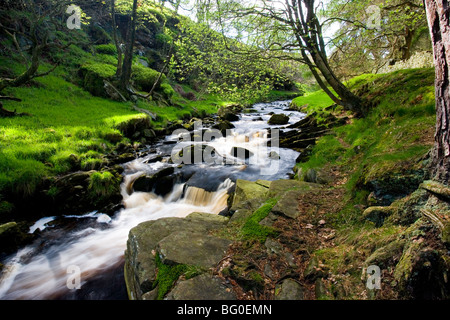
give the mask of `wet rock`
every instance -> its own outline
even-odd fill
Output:
[[[291,279],[285,279],[281,284],[276,286],[275,291],[275,300],[287,300],[291,301],[298,300],[304,300],[304,295],[305,289],[298,283],[295,280]]]
[[[274,114],[272,116],[268,122],[268,124],[273,125],[284,125],[288,124],[290,119],[287,115],[281,114]]]
[[[30,242],[34,237],[34,236],[28,233],[28,227],[25,223],[19,222],[21,223],[13,222],[8,222],[0,225],[0,256],[3,254],[7,255],[12,253],[22,246]]]
[[[227,136],[227,130],[230,130],[235,128],[235,126],[229,121],[224,120],[212,126],[213,129],[215,129],[219,130],[224,137]]]
[[[167,167],[163,168],[152,174],[144,174],[137,178],[131,185],[132,190],[136,192],[152,192],[158,184],[164,184],[166,185],[169,184],[171,188],[173,185],[173,181],[171,185],[170,182],[162,178],[168,177],[173,174],[175,170],[174,167]],[[174,179],[169,179],[172,180]]]
[[[204,300],[202,301],[211,300],[236,300],[236,296],[232,290],[222,283],[220,279],[209,274],[202,274],[191,279],[179,282],[167,296],[167,300]]]

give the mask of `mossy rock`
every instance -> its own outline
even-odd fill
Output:
[[[253,199],[260,198],[265,198],[269,189],[262,185],[257,183],[239,179],[236,182],[236,187],[234,196],[233,201],[233,207],[240,203],[246,201]]]
[[[385,246],[378,249],[374,252],[366,259],[365,264],[366,267],[373,265],[377,265],[381,268],[385,268],[392,265],[397,262],[397,261],[401,256],[403,252],[406,243],[406,239],[399,239],[392,242]]]
[[[378,207],[370,207],[366,209],[363,213],[363,218],[374,223],[376,227],[381,227],[384,223],[385,219],[393,214],[396,210],[395,208],[391,207],[382,207],[376,206]]]
[[[160,89],[162,84],[166,81],[167,77],[163,75],[158,79],[160,72],[144,66],[140,65],[133,65],[132,70],[132,79],[137,90],[141,91],[150,92],[156,82],[156,90]],[[164,89],[168,89],[167,85]]]
[[[28,227],[25,223],[10,222],[0,225],[0,254],[10,254],[15,251],[20,247],[30,242],[34,237],[34,236],[28,233]]]
[[[304,295],[305,289],[298,283],[295,280],[291,279],[285,279],[281,284],[276,286],[275,291],[275,300],[286,300],[291,301],[300,300],[304,300]]]
[[[321,185],[294,180],[276,180],[271,183],[268,192],[267,197],[270,198],[282,196],[286,192],[291,190],[295,190],[310,191],[317,188],[321,188]]]
[[[84,89],[91,93],[92,95],[102,97],[107,97],[107,95],[104,86],[104,81],[106,80],[110,81],[114,77],[116,72],[116,68],[110,64],[90,62],[83,65],[80,69],[80,75],[83,80],[83,85]]]

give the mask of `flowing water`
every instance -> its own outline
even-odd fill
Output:
[[[224,165],[194,164],[181,167],[169,161],[170,155],[179,136],[173,135],[152,147],[154,153],[124,165],[124,181],[121,188],[124,208],[111,217],[98,212],[88,213],[82,216],[67,215],[60,217],[47,217],[38,221],[30,228],[30,232],[41,230],[38,239],[32,244],[20,250],[3,262],[5,266],[0,279],[0,299],[12,300],[25,299],[127,299],[123,275],[124,254],[129,231],[141,222],[168,217],[184,217],[193,212],[206,212],[217,215],[226,208],[229,192],[237,179],[245,179],[254,181],[258,179],[269,180],[287,178],[295,163],[298,153],[292,150],[267,146],[269,129],[277,128],[267,124],[271,112],[290,115],[290,125],[302,119],[304,115],[298,112],[286,111],[290,101],[283,102],[264,103],[253,106],[255,112],[241,115],[240,120],[233,123],[236,127],[230,136],[220,137],[208,143],[219,154],[233,161]],[[172,165],[181,176],[190,176],[190,180],[179,179],[168,194],[163,197],[151,192],[132,192],[131,185],[135,179],[145,173],[151,174],[160,169]],[[235,158],[230,154],[233,147],[244,147],[252,153],[251,158],[246,160]],[[152,162],[156,154],[165,156],[162,161]],[[80,272],[78,291],[73,288],[77,283],[74,276]],[[279,156],[273,157],[268,156],[271,151],[275,151]]]

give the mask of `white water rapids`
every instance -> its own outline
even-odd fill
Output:
[[[29,231],[42,230],[42,236],[49,235],[45,241],[25,247],[4,262],[4,269],[0,278],[0,299],[8,300],[31,299],[60,299],[69,293],[68,283],[73,265],[81,271],[81,288],[93,277],[121,267],[129,231],[141,222],[168,217],[184,217],[193,212],[203,212],[218,214],[227,207],[228,192],[237,178],[252,180],[260,179],[271,180],[287,177],[287,173],[291,171],[298,153],[287,149],[276,149],[280,156],[277,172],[261,176],[261,169],[269,164],[266,160],[258,163],[256,168],[245,164],[208,168],[203,165],[195,165],[197,172],[210,171],[209,179],[217,179],[220,172],[221,176],[216,192],[208,192],[198,187],[188,186],[184,183],[175,184],[173,190],[165,198],[152,193],[134,192],[129,195],[127,191],[132,181],[143,173],[153,171],[163,166],[171,166],[166,162],[146,163],[145,158],[136,160],[125,165],[124,179],[122,190],[124,208],[113,217],[94,212],[81,217],[65,216],[71,219],[95,221],[84,228],[58,231],[51,224],[55,217],[44,218],[37,222]],[[303,114],[284,111],[289,102],[267,104],[260,104],[253,106],[258,112],[242,115],[240,120],[234,123],[236,128],[232,137],[215,140],[211,144],[220,154],[227,154],[234,146],[242,146],[253,152],[257,158],[267,158],[267,149],[261,149],[260,145],[267,142],[267,120],[271,117],[264,114],[273,111],[277,113],[285,113],[291,116],[290,124],[302,119]]]

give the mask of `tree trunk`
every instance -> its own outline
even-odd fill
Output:
[[[122,69],[122,74],[121,74],[119,86],[122,91],[126,92],[128,87],[131,76],[132,61],[134,45],[136,33],[137,6],[137,0],[134,0],[133,4],[133,8],[132,15],[128,32],[127,40],[124,59]]]
[[[116,14],[115,9],[115,0],[111,0],[111,15],[112,19],[113,37],[115,45],[117,50],[118,56],[118,61],[116,75],[117,78],[120,78],[122,73],[123,55],[122,50],[117,32]]]
[[[436,72],[435,85],[437,122],[436,124],[435,145],[432,154],[432,173],[435,180],[448,184],[450,181],[450,85],[449,63],[450,59],[450,46],[449,5],[448,0],[425,0],[428,24],[430,29],[434,55],[434,60]]]

